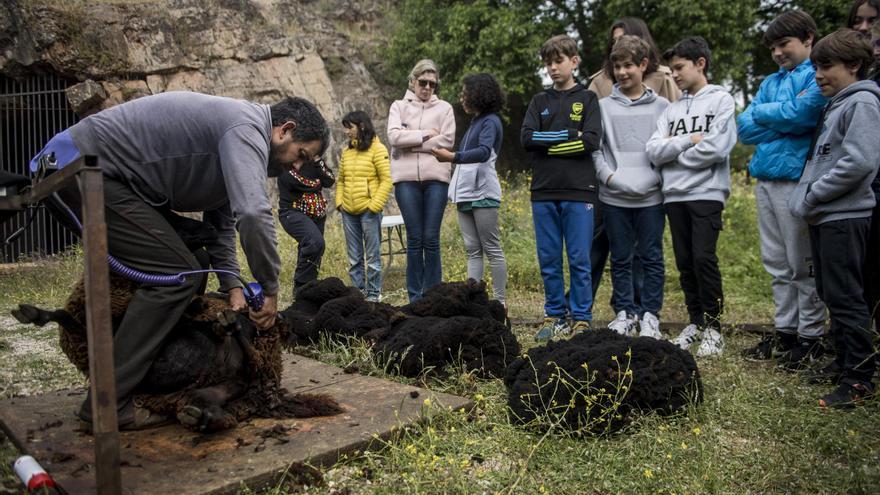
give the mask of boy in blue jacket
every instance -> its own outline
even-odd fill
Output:
[[[791,370],[800,369],[822,354],[820,342],[824,329],[825,307],[819,299],[811,273],[810,245],[806,221],[792,215],[787,204],[801,176],[811,137],[825,101],[815,80],[815,71],[809,57],[818,32],[815,22],[805,11],[793,10],[782,14],[772,21],[763,37],[780,69],[765,79],[753,101],[738,118],[739,139],[744,143],[757,145],[749,167],[750,175],[758,180],[755,188],[762,259],[766,271],[771,275],[775,309],[775,332],[742,353],[747,359],[766,360],[776,357],[780,365]]]
[[[545,42],[541,49],[541,57],[554,86],[532,97],[521,130],[521,142],[526,150],[533,152],[532,167],[531,201],[538,259],[545,290],[544,323],[535,337],[537,341],[545,341],[570,332],[579,333],[590,329],[592,297],[590,253],[593,233],[593,205],[597,198],[596,173],[591,154],[598,149],[602,131],[600,111],[596,95],[575,81],[573,71],[578,65],[577,42],[565,35],[557,35]],[[567,324],[563,265],[563,243],[569,262],[571,327]]]

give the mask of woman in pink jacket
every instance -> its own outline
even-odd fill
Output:
[[[436,147],[452,150],[454,144],[455,122],[452,106],[436,96],[439,82],[439,72],[434,61],[424,59],[416,63],[409,75],[409,88],[403,98],[391,104],[388,120],[388,137],[391,148],[391,173],[396,198],[407,232],[407,290],[410,303],[420,299],[426,290],[442,280],[442,272],[440,245],[440,228],[447,200],[447,189],[450,178],[450,163],[440,163],[430,152]]]

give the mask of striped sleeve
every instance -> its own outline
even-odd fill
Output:
[[[548,149],[548,155],[555,156],[563,156],[581,154],[585,152],[584,142],[579,139],[577,140],[569,141],[554,145]]]
[[[569,131],[566,129],[556,131],[537,131],[532,133],[532,141],[549,144],[554,143],[560,143],[569,140]]]

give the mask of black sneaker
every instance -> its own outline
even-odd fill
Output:
[[[821,385],[828,384],[837,385],[842,377],[843,375],[843,368],[835,361],[833,361],[824,367],[812,373],[808,378],[808,384]]]
[[[824,408],[847,409],[851,409],[862,404],[864,400],[871,398],[874,394],[874,389],[871,384],[859,383],[850,384],[848,383],[841,383],[834,391],[826,395],[819,400],[819,405]]]
[[[742,355],[746,360],[757,361],[770,360],[773,356],[773,349],[776,342],[776,337],[772,334],[765,337],[754,346],[743,350]]]
[[[796,346],[788,352],[780,356],[777,360],[777,364],[780,369],[793,372],[800,371],[810,368],[824,353],[824,348],[819,339],[811,339],[801,338]]]
[[[742,355],[746,360],[755,361],[762,361],[771,359],[787,353],[797,345],[797,335],[776,331],[774,333],[765,337],[753,347],[743,350]]]

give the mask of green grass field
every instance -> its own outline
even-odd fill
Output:
[[[469,413],[439,410],[430,422],[402,430],[400,436],[359,457],[343,459],[325,470],[322,485],[294,489],[285,482],[267,493],[292,492],[347,494],[376,493],[649,493],[653,494],[880,493],[880,400],[851,412],[819,411],[816,399],[829,388],[806,385],[801,377],[776,370],[771,364],[745,362],[738,353],[759,338],[748,333],[728,333],[726,353],[718,359],[698,361],[705,386],[705,402],[674,418],[643,417],[625,431],[610,437],[575,437],[553,430],[545,435],[511,425],[506,415],[506,392],[500,380],[483,380],[453,368],[444,380],[428,377],[417,380],[391,378],[473,398],[478,406]],[[57,308],[81,273],[81,256],[75,253],[63,258],[0,272],[0,399],[85,384],[58,349],[55,330],[19,325],[7,315],[19,301]],[[719,248],[726,300],[726,323],[770,323],[773,311],[769,280],[760,263],[753,192],[743,176],[737,176],[725,213]],[[533,238],[526,177],[506,181],[502,213],[504,245],[509,267],[509,307],[513,318],[539,319],[543,300]],[[385,377],[381,364],[373,361],[363,343],[326,341],[303,352],[335,365],[357,364],[361,372]],[[445,216],[442,237],[445,280],[464,278],[465,256],[452,208]],[[338,219],[330,219],[327,228],[327,249],[321,275],[347,278],[342,231]],[[663,321],[685,321],[686,317],[667,233],[666,246],[667,275]],[[384,294],[387,303],[405,303],[402,255],[386,271]],[[16,492],[17,484],[9,467],[17,452],[4,437],[0,443],[0,493]],[[290,282],[295,261],[295,244],[282,233],[280,241],[284,266],[281,308],[290,302]],[[611,319],[609,282],[605,279],[595,308],[597,321]],[[534,328],[517,325],[514,330],[525,349],[533,345]]]

